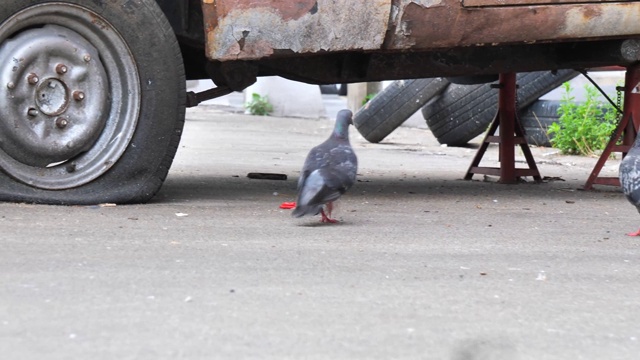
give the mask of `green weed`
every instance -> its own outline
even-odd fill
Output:
[[[610,104],[598,100],[598,92],[596,88],[590,85],[585,86],[586,95],[584,102],[577,103],[571,93],[573,89],[568,82],[563,84],[564,93],[558,111],[559,121],[549,127],[548,134],[553,136],[551,140],[552,146],[559,149],[563,154],[584,155],[593,156],[598,151],[604,149],[617,125],[618,115],[614,107]]]
[[[250,114],[263,116],[268,115],[273,111],[273,107],[268,100],[267,96],[262,96],[256,93],[252,93],[252,100],[245,104],[245,108],[249,111]]]

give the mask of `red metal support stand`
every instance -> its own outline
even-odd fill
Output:
[[[616,186],[620,186],[618,177],[600,177],[599,174],[612,152],[621,152],[623,159],[632,145],[637,135],[640,124],[640,64],[634,64],[627,68],[625,76],[623,113],[622,118],[611,138],[601,155],[584,186],[584,190],[592,190],[594,184]],[[620,139],[622,143],[618,145]]]
[[[517,117],[516,106],[517,85],[516,84],[516,73],[505,73],[500,75],[498,89],[499,87],[498,112],[489,129],[465,176],[465,180],[471,180],[474,174],[482,174],[499,176],[499,182],[507,184],[517,183],[519,177],[532,176],[536,182],[541,181],[541,177],[527,143],[523,129]],[[480,163],[490,143],[498,143],[500,167],[479,167]],[[528,169],[515,168],[515,145],[520,146],[529,167]],[[499,136],[494,135],[499,126]]]

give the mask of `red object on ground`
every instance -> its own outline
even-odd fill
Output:
[[[640,236],[640,230],[639,230],[635,232],[628,233],[625,235],[632,236]]]
[[[281,209],[294,209],[296,206],[296,202],[282,202],[280,206]]]

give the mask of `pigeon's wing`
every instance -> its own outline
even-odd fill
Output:
[[[640,158],[629,153],[623,160],[620,165],[619,172],[620,183],[624,194],[631,203],[637,207],[640,206]]]
[[[344,144],[341,144],[331,150],[330,159],[330,164],[328,167],[332,172],[331,177],[340,183],[332,185],[335,187],[343,187],[345,192],[355,183],[357,171],[357,158],[350,145],[348,143]]]
[[[326,149],[325,142],[311,149],[307,156],[303,165],[302,170],[300,176],[298,180],[298,186],[297,188],[299,192],[306,181],[308,176],[314,171],[328,165],[329,159],[329,154],[330,150]]]
[[[336,174],[329,169],[325,168],[316,170],[309,174],[300,192],[298,203],[302,205],[322,205],[328,202],[336,200],[347,190],[341,185],[342,181],[336,177]]]
[[[325,203],[336,199],[340,196],[340,192],[331,191],[326,184],[322,169],[317,169],[305,176],[303,181],[299,182],[298,197],[296,203],[296,207],[291,216],[298,217],[306,215],[317,215],[320,211]]]

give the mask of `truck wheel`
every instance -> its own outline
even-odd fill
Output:
[[[354,115],[354,125],[361,135],[370,142],[376,143],[382,140],[405,121],[431,99],[441,93],[450,82],[443,78],[424,78],[426,79],[404,80],[395,81],[374,97]]]
[[[455,146],[462,146],[472,139],[484,132],[495,116],[497,108],[498,91],[491,88],[490,84],[476,85],[458,85],[452,84],[438,97],[423,107],[422,112],[427,124],[440,143]],[[573,70],[561,70],[556,73],[548,72],[538,72],[522,73],[517,75],[518,91],[518,110],[522,110],[543,95],[578,75],[579,73]]]
[[[133,203],[147,201],[158,191],[166,176],[175,154],[182,131],[185,113],[185,78],[181,54],[174,34],[168,22],[154,0],[127,1],[37,0],[4,0],[0,13],[0,200],[53,204]]]

